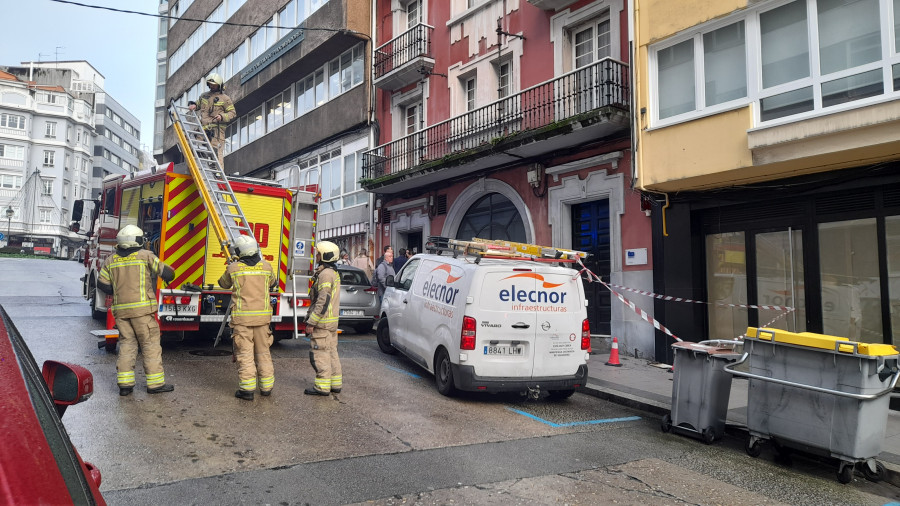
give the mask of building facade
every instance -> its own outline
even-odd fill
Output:
[[[823,333],[865,342],[900,344],[900,100],[900,13],[896,0],[692,1],[642,0],[634,12],[637,187],[654,196],[654,289],[661,294],[707,302],[702,305],[657,300],[654,314],[674,333],[691,340],[736,338],[750,325]],[[670,357],[671,338],[657,333],[657,358]]]
[[[318,219],[318,238],[332,240],[352,255],[370,246],[370,197],[360,186],[363,152],[371,147],[372,98],[370,69],[371,35],[371,1],[365,0],[264,0],[252,3],[241,0],[184,0],[169,4],[170,15],[212,21],[204,24],[184,19],[174,20],[168,28],[165,93],[183,107],[206,91],[205,77],[214,71],[225,79],[225,92],[234,102],[238,116],[228,128],[224,166],[227,174],[276,180],[286,187],[318,187],[322,194]],[[161,161],[179,161],[181,157],[172,127],[167,128],[163,137]]]
[[[95,132],[95,96],[93,92],[80,90],[91,88],[96,72],[87,62],[68,62],[76,65],[80,71],[62,68],[42,68],[38,65],[0,68],[0,206],[2,210],[4,242],[7,246],[30,252],[68,258],[81,243],[83,239],[69,229],[74,201],[83,198],[90,198],[92,185],[92,156]]]
[[[376,244],[380,253],[384,245],[421,251],[430,235],[469,240],[474,237],[515,241],[589,251],[587,266],[606,282],[646,290],[652,287],[650,220],[642,208],[642,196],[632,189],[631,119],[628,14],[624,0],[449,0],[376,0],[376,44],[374,60],[378,145],[364,154],[362,186],[375,197]],[[585,283],[592,334],[618,337],[624,347],[643,356],[653,352],[653,328],[615,299],[601,283]]]

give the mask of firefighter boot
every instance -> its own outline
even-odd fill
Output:
[[[309,395],[325,396],[329,396],[331,394],[328,392],[324,392],[317,390],[313,387],[309,387],[304,390],[304,394]]]
[[[122,396],[126,396],[130,395],[133,391],[133,386],[129,387],[121,387],[120,385],[119,390],[119,395]]]
[[[263,396],[269,396],[272,394],[272,390],[261,390],[260,393]]]
[[[240,399],[247,400],[251,400],[251,402],[254,398],[254,392],[249,390],[245,390],[239,389],[235,392],[235,397]]]
[[[174,386],[169,384],[163,384],[162,386],[154,388],[147,388],[147,392],[151,394],[170,392],[174,391]]]

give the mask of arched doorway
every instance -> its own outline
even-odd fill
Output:
[[[465,213],[460,222],[456,235],[456,239],[469,240],[476,237],[484,239],[505,240],[515,242],[527,242],[527,238],[525,224],[515,205],[506,197],[499,193],[489,193],[476,201]]]

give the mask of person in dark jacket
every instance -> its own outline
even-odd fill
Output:
[[[393,261],[393,265],[395,273],[400,271],[400,270],[406,262],[408,258],[406,252],[408,251],[404,248],[400,248],[398,254]]]

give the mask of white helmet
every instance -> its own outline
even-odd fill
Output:
[[[320,241],[315,244],[316,251],[321,255],[321,261],[327,263],[333,263],[339,261],[340,252],[340,248],[332,242],[328,241]]]
[[[235,239],[233,247],[236,254],[241,258],[253,256],[259,251],[258,244],[253,237],[245,235],[241,235]]]
[[[123,248],[134,248],[143,246],[144,242],[144,232],[138,227],[134,225],[127,225],[118,232],[116,238],[117,246]]]
[[[217,73],[210,73],[206,79],[206,82],[212,82],[216,84],[221,88],[223,87],[224,81],[222,77]]]

